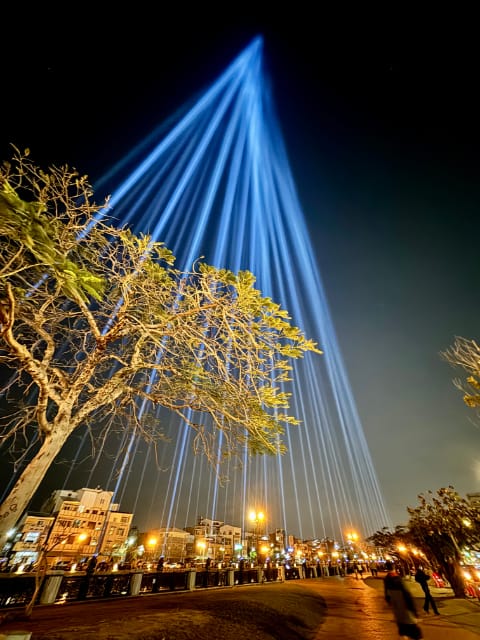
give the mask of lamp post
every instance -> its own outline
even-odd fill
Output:
[[[72,571],[75,570],[79,560],[83,555],[81,551],[83,545],[88,538],[88,535],[83,532],[78,535],[76,540],[77,544],[77,547],[75,561],[71,568]]]
[[[150,537],[147,542],[148,547],[149,551],[148,558],[149,561],[153,561],[154,559],[157,543],[157,538],[153,537]]]
[[[404,554],[406,558],[405,562],[408,569],[409,576],[410,578],[414,572],[415,574],[416,567],[414,562],[407,547],[403,544],[398,544],[397,549],[402,557]]]
[[[265,519],[265,514],[261,511],[258,512],[254,511],[250,511],[249,518],[254,527],[253,536],[254,550],[258,558],[257,548],[258,544],[258,530],[259,526],[263,523]]]
[[[258,556],[260,560],[261,558],[261,564],[264,565],[270,550],[269,546],[265,544],[263,544],[260,548],[260,553]]]
[[[204,541],[198,541],[196,547],[200,550],[201,562],[203,563],[205,556],[206,542]]]
[[[359,535],[355,532],[353,531],[346,534],[346,536],[349,547],[353,550],[356,545],[358,541]]]

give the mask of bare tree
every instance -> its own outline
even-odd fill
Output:
[[[290,380],[292,361],[308,352],[321,353],[314,342],[305,338],[301,330],[291,325],[287,311],[255,289],[255,277],[249,272],[234,273],[197,262],[189,273],[174,269],[174,255],[161,243],[155,242],[148,236],[136,236],[103,215],[109,203],[95,204],[88,180],[66,166],[41,170],[30,160],[28,151],[15,151],[12,161],[0,169],[0,364],[6,380],[1,387],[3,401],[0,428],[0,444],[14,452],[22,449],[26,467],[0,508],[0,546],[8,529],[15,525],[69,436],[82,425],[90,429],[92,442],[101,437],[92,425],[136,430],[149,442],[158,442],[162,432],[157,420],[147,420],[144,407],[163,407],[177,414],[196,431],[194,450],[205,454],[216,464],[219,431],[223,437],[220,458],[233,456],[247,446],[251,453],[270,454],[286,451],[281,438],[285,424],[299,424],[295,417],[288,415],[289,395],[281,384]],[[194,421],[191,415],[208,417]]]

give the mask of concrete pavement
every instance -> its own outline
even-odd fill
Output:
[[[426,615],[423,610],[424,595],[420,585],[412,579],[407,581],[407,585],[413,596],[420,616],[421,624],[426,640],[432,639],[439,640],[477,640],[480,635],[480,600],[455,598],[452,589],[430,586],[430,591],[437,604],[440,616],[436,616],[432,613]],[[368,586],[383,591],[383,573],[376,577],[366,577],[363,581]]]
[[[383,575],[356,580],[353,576],[291,580],[280,582],[206,589],[176,593],[151,594],[118,600],[112,599],[36,607],[31,619],[6,622],[0,626],[0,638],[22,628],[32,633],[31,640],[137,640],[147,637],[175,640],[237,640],[241,638],[254,638],[258,640],[291,640],[295,639],[316,640],[398,640],[398,634],[391,609],[385,602],[383,594]],[[425,640],[480,640],[480,602],[454,598],[451,589],[431,589],[441,615],[421,616],[421,625]],[[420,587],[413,580],[408,583],[421,615],[424,595]]]

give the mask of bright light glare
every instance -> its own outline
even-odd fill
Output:
[[[283,381],[279,385],[291,399],[289,413],[301,419],[301,426],[286,427],[284,439],[290,454],[276,457],[245,456],[241,465],[227,461],[225,469],[213,468],[193,453],[195,433],[176,417],[161,409],[155,414],[165,436],[160,449],[144,445],[138,433],[123,435],[114,461],[100,465],[104,452],[100,446],[88,486],[99,484],[114,491],[114,501],[134,512],[145,528],[178,526],[180,522],[193,523],[200,513],[245,527],[246,506],[250,499],[269,506],[269,523],[301,538],[324,537],[342,538],[342,532],[354,521],[364,536],[390,525],[337,340],[314,249],[297,194],[268,79],[263,66],[263,38],[255,38],[191,107],[181,110],[138,145],[94,186],[98,196],[111,194],[110,204],[116,219],[135,233],[149,233],[153,241],[162,241],[174,252],[178,269],[189,270],[200,255],[208,263],[235,271],[249,270],[256,276],[258,288],[288,311],[294,323],[318,343],[325,355],[308,354],[294,364],[293,382]],[[209,422],[200,416],[189,416],[208,431]],[[318,228],[321,234],[323,204],[319,201]],[[219,452],[223,435],[217,431],[211,436],[218,438]]]

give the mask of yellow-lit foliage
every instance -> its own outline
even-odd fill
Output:
[[[88,180],[67,167],[51,167],[46,172],[35,166],[28,153],[15,151],[13,159],[0,168],[0,364],[9,383],[3,394],[14,393],[23,400],[4,406],[0,426],[0,440],[15,445],[21,437],[23,450],[31,446],[35,454],[24,475],[0,509],[1,527],[6,528],[14,510],[22,511],[68,437],[80,426],[90,427],[93,446],[111,428],[134,429],[153,444],[162,438],[162,424],[150,418],[144,407],[163,407],[179,415],[196,433],[195,450],[204,453],[213,464],[246,448],[256,454],[285,452],[281,437],[285,425],[299,422],[287,412],[289,394],[281,389],[293,370],[291,361],[309,352],[321,353],[315,343],[289,322],[288,312],[255,288],[255,275],[245,272],[236,273],[197,262],[188,273],[175,269],[171,250],[147,236],[136,236],[104,215],[109,203],[95,204]],[[223,449],[219,452],[217,435],[221,432]]]

